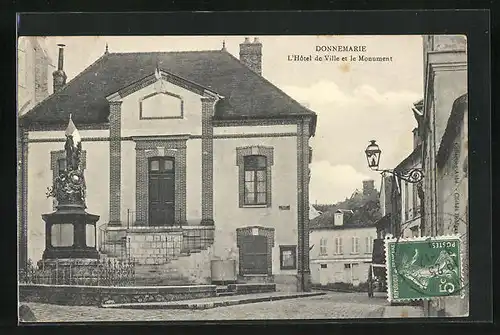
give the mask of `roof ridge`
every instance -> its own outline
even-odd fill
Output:
[[[291,100],[296,104],[302,108],[309,111],[310,112],[314,115],[316,115],[316,113],[310,109],[306,107],[301,104],[296,100],[278,87],[273,83],[268,80],[264,77],[248,67],[240,60],[230,53],[226,52],[229,56],[238,62],[241,66],[257,76],[262,81],[270,85],[279,93],[283,96],[290,99]]]
[[[81,77],[84,73],[88,72],[91,68],[101,62],[105,58],[110,54],[108,53],[109,54],[104,54],[102,55],[92,63],[80,72],[68,82],[58,91],[54,92],[50,95],[45,98],[35,105],[27,112],[21,116],[20,115],[20,119],[24,118],[29,114],[36,108],[41,106],[48,101],[54,97],[61,94],[65,89],[77,79]]]
[[[211,52],[223,52],[223,50],[211,49],[207,49],[209,50],[187,50],[167,51],[150,51],[130,52],[110,52],[107,54],[112,55],[129,55],[148,54],[159,54],[180,53],[201,53],[206,52],[204,53]]]

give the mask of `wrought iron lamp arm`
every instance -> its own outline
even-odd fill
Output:
[[[382,173],[383,175],[388,173],[397,177],[400,179],[410,183],[416,183],[420,182],[424,178],[424,174],[422,169],[418,168],[412,168],[408,170],[398,171],[391,169],[374,169],[374,171],[377,171]]]

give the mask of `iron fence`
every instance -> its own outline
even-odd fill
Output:
[[[20,271],[19,278],[19,282],[25,284],[71,285],[106,286],[129,286],[135,284],[135,262],[131,260],[107,259],[98,259],[90,264],[85,264],[62,262],[59,261],[51,262],[49,267],[45,261],[40,261],[36,266],[29,260],[25,268]]]

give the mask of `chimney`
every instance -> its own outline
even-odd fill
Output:
[[[59,50],[58,66],[57,70],[53,72],[53,80],[54,92],[56,92],[60,90],[66,83],[66,81],[67,77],[63,69],[64,57],[64,44],[58,44]]]
[[[243,43],[240,44],[240,61],[255,72],[262,76],[262,45],[257,37],[253,42],[250,42],[250,38],[246,37]]]
[[[370,195],[374,190],[374,180],[367,180],[363,181],[363,195]]]

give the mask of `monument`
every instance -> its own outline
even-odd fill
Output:
[[[85,204],[86,188],[85,180],[81,162],[82,156],[82,145],[79,133],[70,116],[69,123],[66,131],[65,154],[66,167],[55,179],[52,187],[48,188],[47,197],[53,197],[57,200],[56,211],[42,216],[46,226],[46,247],[42,257],[44,260],[99,259],[99,254],[96,248],[96,226],[99,216],[87,213]]]

